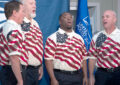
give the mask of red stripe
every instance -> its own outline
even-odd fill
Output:
[[[27,52],[24,50],[22,50],[18,52],[21,52],[23,54],[25,59],[28,59]]]
[[[110,42],[112,42],[110,41],[109,42],[105,42],[105,44],[109,45],[111,47],[107,48],[109,47],[104,47],[102,46],[103,49],[106,49],[108,54],[110,55],[107,55],[105,52],[101,51],[105,57],[106,56],[110,56],[108,57],[115,63],[118,65],[120,65],[111,55],[116,56],[114,57],[119,58],[119,54],[118,56],[117,53],[120,53],[120,52],[117,51],[120,51],[120,49],[116,48],[113,44],[109,43]],[[106,60],[112,67],[117,67],[111,63],[111,62]],[[110,49],[113,49],[115,51],[116,49],[116,52],[111,51]],[[110,53],[108,53],[108,52],[109,52]],[[102,58],[102,55],[101,56]],[[115,61],[116,62],[114,62],[114,61]]]
[[[9,56],[5,51],[4,49],[3,51],[4,47],[1,51],[0,49],[1,53],[2,51],[1,55],[3,53],[5,56],[4,57],[8,58]]]
[[[102,66],[103,65],[107,68],[109,68],[104,61],[102,62],[98,57],[99,64],[100,62]]]
[[[42,41],[42,37],[41,36],[37,36],[34,34],[27,33],[24,35],[28,36],[30,36],[25,39],[34,40],[38,40]],[[30,37],[30,38],[29,39],[29,37]],[[31,39],[31,37],[32,37],[32,38]]]
[[[117,60],[114,59],[114,55],[117,59],[118,57],[118,61],[120,58],[118,54],[119,52],[120,54],[120,49],[116,48],[116,46],[117,44],[120,48],[120,44],[114,41],[109,38],[108,38],[101,47],[101,48],[98,49],[97,52],[101,52],[103,54],[99,54],[100,58],[104,61],[102,63],[101,61],[98,56],[98,62],[99,62],[107,68],[109,68],[106,64],[107,62],[110,66],[115,67],[117,67],[115,65],[111,63],[111,61],[115,63],[119,66],[120,64]],[[110,62],[107,58],[103,58],[103,56],[106,57],[104,56],[109,56],[110,60],[111,58]],[[108,47],[103,47],[105,46],[110,46]],[[113,42],[113,44],[110,43]],[[111,50],[112,48],[113,50],[114,51]],[[99,66],[101,66],[100,63]],[[104,50],[101,50],[102,49]],[[105,50],[106,50],[106,51],[105,52]],[[112,57],[112,55],[113,55],[113,56]]]
[[[8,57],[5,57],[5,58],[1,56],[1,60],[7,62],[8,64]]]
[[[54,42],[54,41],[48,38],[47,41],[48,43],[52,43],[54,47],[55,46],[56,47],[57,46]]]
[[[52,53],[56,51],[50,52],[50,49],[46,48],[45,49],[45,56],[43,57],[48,58],[50,56],[47,56],[47,54],[53,56],[54,56],[55,53]]]
[[[97,58],[97,55],[94,55],[98,52],[97,51],[95,48],[91,48],[88,53],[88,56],[95,57]]]
[[[34,47],[35,51],[34,53],[33,48],[31,49],[32,48],[27,48],[27,50],[31,50],[31,52],[35,54],[37,53],[42,56],[43,56],[43,53],[39,50],[35,48]],[[36,57],[38,55],[34,56]]]
[[[38,38],[42,37],[42,33],[40,32],[38,31],[40,30],[34,30],[36,31],[30,30],[31,33],[35,35],[34,36],[38,37]]]
[[[33,43],[31,44],[31,43],[25,42],[27,46],[26,47],[30,47],[36,50],[36,51],[40,51],[41,52],[41,50],[43,50],[43,47],[40,46],[38,43]],[[39,50],[39,48],[41,49],[41,50]],[[36,47],[37,44],[37,47]],[[35,44],[33,45],[33,44]],[[40,47],[38,48],[38,47]],[[31,41],[30,41],[31,42]],[[34,45],[35,45],[35,46]],[[43,46],[43,45],[42,45]]]
[[[100,62],[97,62],[97,64],[98,66],[103,68],[103,65],[102,67]],[[99,63],[100,63],[100,64],[99,65]]]
[[[68,56],[62,53],[56,53],[56,54],[55,58],[59,58],[57,57],[62,56],[67,59],[66,62],[69,58],[73,63],[77,63],[75,64],[80,65],[80,63],[79,63],[70,56]]]
[[[114,41],[110,38],[107,39],[109,40],[120,47],[120,44],[119,43]]]
[[[42,35],[42,33],[40,29],[41,28],[36,27],[38,26],[32,25],[35,27],[31,27],[35,30],[36,30],[37,33]],[[34,29],[35,28],[37,29]]]
[[[69,38],[67,39],[65,44],[63,45],[62,43],[62,45],[58,43],[57,46],[54,41],[49,38],[48,38],[46,42],[45,53],[44,57],[47,58],[49,58],[49,54],[50,55],[54,57],[55,55],[55,59],[59,59],[60,61],[64,61],[71,67],[77,69],[79,68],[81,64],[80,63],[83,58],[84,57],[82,57],[84,53],[83,52],[83,51],[86,52],[84,48],[83,50],[84,45],[83,47],[84,44],[83,43],[82,44],[80,40],[76,38],[74,40],[73,38],[71,43],[71,41]],[[66,59],[61,58],[60,56],[64,57]],[[65,55],[65,53],[68,54],[70,55]],[[73,59],[73,55],[74,57],[76,59]],[[78,61],[76,61],[77,58]],[[79,51],[80,49],[80,53]],[[59,52],[61,53],[58,53]],[[68,61],[69,60],[71,61]],[[75,66],[76,65],[78,66]]]
[[[4,62],[6,63],[2,62],[1,61],[1,66],[9,65],[7,64],[9,63]]]
[[[26,59],[22,56],[20,56],[20,59],[27,64],[28,64],[27,61],[28,60],[24,60]]]
[[[42,62],[41,58],[43,57],[42,55],[40,59],[40,56],[36,55],[37,54],[33,52],[32,49],[29,49],[29,50],[34,56],[35,57],[42,63]],[[41,55],[41,54],[40,53],[40,55]]]
[[[66,53],[73,56],[79,60],[80,60],[80,56],[79,58],[80,55],[76,55],[75,53],[71,52],[70,52],[66,49],[57,48],[56,53],[57,56],[58,55],[60,54],[57,54],[58,51],[60,51],[60,53],[64,54],[65,53]],[[63,57],[65,57],[64,55]]]
[[[30,32],[25,34],[26,35],[26,39],[24,43],[26,44],[27,46],[25,46],[25,48],[28,47],[27,50],[29,50],[34,55],[34,57],[36,57],[42,63],[42,60],[41,59],[43,57],[43,39],[42,39],[42,32],[40,31],[40,29],[38,29],[37,27],[33,27],[31,26],[30,28],[31,28]],[[39,56],[36,53],[37,52],[39,54]],[[31,43],[28,43],[28,42],[31,42]],[[35,52],[33,50],[35,50]],[[35,29],[35,28],[37,28]],[[29,37],[31,37],[29,38]],[[31,44],[31,43],[33,43]],[[28,37],[27,36],[28,36]],[[41,57],[41,58],[40,57]]]
[[[30,44],[31,43],[25,42],[27,46],[26,47],[29,47],[35,49],[36,51],[41,52],[41,50],[43,50],[43,48],[37,43],[33,45],[33,44]],[[40,48],[41,50],[38,49]],[[36,45],[38,46],[36,47]],[[38,47],[40,47],[38,48]],[[35,45],[35,46],[34,46]]]
[[[16,39],[17,38],[18,39],[22,38],[22,34],[17,30],[14,30],[10,36],[11,37],[12,37]]]
[[[76,66],[72,64],[68,61],[59,57],[57,57],[55,58],[61,60],[59,61],[64,61],[70,66],[78,70],[79,68]]]

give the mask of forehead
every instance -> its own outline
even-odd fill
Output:
[[[69,13],[65,13],[61,16],[65,17],[66,16],[71,16],[71,17],[73,16]]]
[[[111,11],[105,11],[103,15],[104,16],[108,15],[109,16],[113,16],[115,14]]]
[[[26,4],[29,3],[36,2],[36,0],[24,0],[24,1]]]

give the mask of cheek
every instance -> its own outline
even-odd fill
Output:
[[[30,13],[31,9],[32,11],[31,7],[27,6],[28,7],[25,7],[26,12],[29,13]]]
[[[21,13],[19,18],[21,21],[24,17],[24,13]]]

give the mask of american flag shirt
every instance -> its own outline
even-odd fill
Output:
[[[16,23],[15,21],[11,20],[7,20],[7,21],[1,29],[0,36],[0,64],[1,66],[10,64],[9,57],[10,56],[14,55],[18,55],[20,60],[20,63],[24,65],[27,65],[27,61],[28,59],[26,50],[23,45],[24,40],[25,38],[24,39],[24,34],[22,33],[21,26]]]
[[[59,29],[59,30],[48,37],[46,43],[45,50],[45,54],[44,56],[46,60],[53,60],[54,69],[57,69],[69,71],[74,71],[80,69],[82,66],[82,62],[83,60],[86,56],[86,49],[84,43],[84,42],[81,36],[77,34],[73,31],[71,33],[67,33],[67,34],[66,36],[65,31],[60,28]],[[62,38],[63,36],[64,34],[64,38]]]
[[[90,49],[88,53],[88,57],[91,58],[97,59],[96,65],[98,66],[96,67],[105,68],[114,68],[120,66],[120,37],[119,39],[120,35],[120,31],[117,27],[109,36],[105,31],[102,31],[98,33],[94,36],[92,40]],[[101,39],[100,37],[101,35]]]
[[[24,20],[24,24],[25,23],[30,23],[29,25],[30,26],[25,26],[28,28],[23,27],[25,28],[22,28],[23,32],[24,30],[25,40],[24,44],[26,49],[28,53],[28,59],[29,57],[28,61],[28,64],[33,66],[37,66],[41,64],[42,64],[43,58],[43,38],[42,33],[37,22],[36,21],[32,19],[32,20],[31,24],[30,21],[31,20],[28,20],[25,16]]]

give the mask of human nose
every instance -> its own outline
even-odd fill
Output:
[[[36,4],[35,4],[33,6],[36,10]]]

